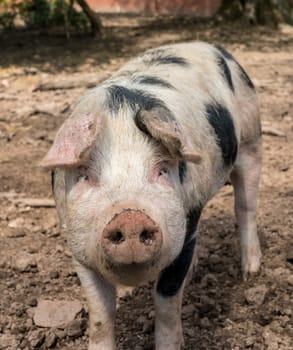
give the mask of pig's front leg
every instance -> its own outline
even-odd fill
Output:
[[[181,252],[174,262],[165,269],[162,272],[156,286],[155,301],[156,314],[155,331],[155,336],[156,350],[179,350],[183,342],[181,314],[182,296],[185,283],[188,278],[188,272],[192,270],[192,266],[194,255],[194,250],[196,242],[196,229],[200,214],[200,210],[197,209],[190,212],[187,219],[187,230],[184,245]]]
[[[161,350],[165,349],[172,350],[179,350],[183,342],[182,328],[181,315],[181,306],[182,302],[183,286],[179,290],[176,295],[172,296],[164,296],[157,292],[156,291],[155,300],[156,317],[155,326],[155,338],[156,350]]]
[[[116,305],[116,291],[114,287],[99,276],[94,272],[86,267],[75,261],[75,267],[86,295],[89,309],[89,345],[88,350],[115,350],[115,341],[114,328]]]
[[[257,232],[257,198],[261,167],[261,142],[259,141],[258,143],[250,145],[245,145],[240,149],[237,161],[231,175],[231,180],[234,188],[235,196],[235,211],[241,237],[241,254],[243,276],[245,280],[249,275],[257,272],[260,266],[261,252],[259,240]]]

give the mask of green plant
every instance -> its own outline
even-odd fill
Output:
[[[62,25],[66,24],[73,27],[84,30],[89,27],[88,21],[86,17],[82,11],[77,11],[74,5],[76,1],[72,0],[55,0],[50,2],[52,3],[51,10],[51,25]]]
[[[9,29],[13,27],[13,23],[17,13],[15,3],[14,1],[4,0],[0,0],[0,30],[7,29]]]
[[[20,16],[24,21],[28,29],[29,28],[46,28],[54,26],[64,26],[67,35],[69,36],[69,32],[71,27],[84,31],[90,31],[92,24],[89,20],[88,13],[82,8],[78,7],[79,1],[77,0],[21,0],[23,1],[15,0],[0,0],[0,29],[14,28],[14,20],[16,16]]]
[[[23,18],[28,27],[35,28],[41,28],[48,27],[50,24],[50,19],[51,11],[50,6],[48,0],[24,0],[19,6],[20,14]]]

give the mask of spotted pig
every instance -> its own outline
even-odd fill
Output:
[[[154,303],[156,311],[155,330],[156,350],[179,350],[182,344],[181,307],[183,289],[194,261],[198,223],[204,206],[229,179],[233,184],[235,195],[235,210],[241,238],[242,271],[245,278],[259,269],[261,253],[256,224],[257,196],[261,165],[261,130],[256,95],[253,83],[243,69],[229,53],[222,48],[199,42],[192,42],[165,46],[147,51],[128,63],[100,85],[86,93],[77,103],[71,115],[61,127],[51,148],[41,163],[44,168],[53,169],[53,190],[60,219],[66,230],[76,269],[86,294],[89,307],[89,350],[115,350],[115,338],[114,334],[116,285],[137,286],[150,281],[155,281]]]

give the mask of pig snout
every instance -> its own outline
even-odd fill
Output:
[[[158,225],[148,216],[143,212],[135,210],[126,210],[113,217],[103,230],[102,237],[102,249],[109,262],[116,265],[146,264],[153,261],[159,254],[162,244],[162,232]]]

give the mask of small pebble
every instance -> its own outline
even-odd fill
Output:
[[[259,306],[262,304],[263,304],[265,297],[268,291],[268,288],[264,285],[258,285],[260,286],[253,287],[249,289],[244,292],[245,298],[248,304],[253,305]]]

